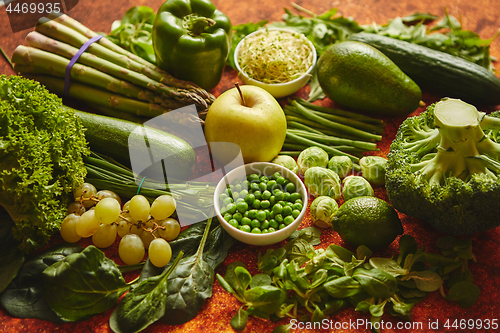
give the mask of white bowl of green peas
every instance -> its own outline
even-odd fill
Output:
[[[215,188],[214,199],[215,212],[222,226],[231,236],[240,241],[252,245],[268,245],[277,243],[287,238],[298,228],[306,212],[308,196],[306,188],[300,178],[288,169],[276,164],[264,162],[255,162],[235,168],[225,175]]]

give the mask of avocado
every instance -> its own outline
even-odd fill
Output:
[[[385,55],[370,45],[361,42],[351,41],[344,41],[332,45],[320,57],[317,64],[318,81],[325,94],[333,101],[347,107],[376,116],[404,116],[418,109],[422,94],[419,86]]]

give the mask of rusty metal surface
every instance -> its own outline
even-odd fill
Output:
[[[352,17],[361,24],[385,23],[392,18],[418,12],[429,12],[442,16],[446,7],[448,13],[460,19],[465,28],[478,32],[482,38],[492,38],[500,27],[500,0],[478,0],[474,1],[456,0],[422,0],[418,1],[404,0],[397,1],[379,0],[345,0],[341,1],[303,0],[296,3],[319,14],[335,6],[343,16]],[[479,261],[470,267],[475,279],[481,290],[481,298],[473,308],[465,310],[444,300],[437,292],[431,294],[413,309],[413,322],[422,324],[422,330],[412,329],[396,329],[398,320],[385,315],[383,319],[394,327],[383,332],[427,332],[432,330],[429,324],[439,319],[441,326],[437,331],[448,331],[442,326],[447,319],[467,320],[472,319],[481,320],[498,318],[500,311],[499,299],[500,293],[500,254],[497,248],[500,241],[500,228],[473,237],[474,252]],[[169,326],[158,323],[152,325],[144,332],[231,332],[230,321],[241,305],[215,281],[213,295],[206,303],[202,311],[191,321],[181,326]],[[94,31],[109,32],[112,21],[121,18],[127,9],[136,5],[146,5],[157,9],[163,2],[156,0],[98,1],[80,0],[77,6],[68,13]],[[83,322],[67,324],[55,324],[41,320],[13,318],[0,307],[0,332],[111,332],[108,323],[111,310]],[[285,7],[290,8],[289,0],[255,0],[249,1],[213,0],[218,8],[229,16],[234,24],[264,20],[277,21],[281,19]],[[436,252],[435,241],[441,234],[414,219],[401,215],[405,232],[415,237],[419,245]],[[256,273],[257,252],[265,251],[266,247],[256,247],[236,244],[225,261],[215,272],[223,274],[228,263],[238,260],[246,263],[252,272]],[[10,57],[17,45],[22,44],[28,30],[12,34],[4,8],[0,8],[0,45]],[[343,323],[345,328],[335,329],[327,328],[318,330],[298,329],[294,332],[370,332],[366,329],[356,329],[344,324],[361,319],[369,319],[368,315],[349,309],[331,317],[332,323]],[[387,119],[386,132],[380,145],[380,155],[388,154],[389,146],[402,119]],[[270,332],[279,324],[289,323],[286,319],[278,323],[251,318],[245,332]],[[235,71],[226,68],[222,81],[213,91],[216,96],[232,87],[237,78]],[[322,248],[331,243],[345,245],[334,231],[325,232],[322,237]],[[0,58],[0,74],[15,74],[4,59]],[[500,38],[496,38],[491,47],[491,54],[500,58]],[[390,256],[397,249],[394,243],[390,248],[377,254]],[[423,96],[426,103],[432,103],[436,98],[428,93]],[[387,199],[384,189],[377,189],[377,196]],[[312,225],[307,215],[302,226]],[[331,105],[331,101],[325,100],[322,104]]]

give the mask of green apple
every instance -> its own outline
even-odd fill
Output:
[[[205,120],[205,138],[210,147],[212,143],[217,143],[218,149],[211,149],[212,155],[217,161],[226,165],[235,159],[240,150],[245,163],[258,162],[269,162],[281,151],[284,142],[287,128],[285,115],[280,105],[272,95],[260,87],[249,85],[235,87],[221,94],[210,107]],[[221,143],[227,143],[227,149],[220,149]],[[235,150],[231,146],[240,148]]]

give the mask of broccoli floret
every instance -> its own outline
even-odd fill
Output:
[[[13,237],[20,241],[20,249],[26,253],[30,253],[46,244],[52,234],[58,231],[66,212],[70,197],[69,193],[83,182],[86,172],[82,157],[89,152],[82,124],[73,111],[63,107],[61,100],[38,83],[23,77],[0,75],[0,204],[9,214],[14,222]]]
[[[409,118],[402,123],[390,148],[386,176],[386,187],[389,199],[395,209],[410,216],[426,221],[439,230],[452,235],[465,235],[487,230],[500,225],[500,161],[500,111],[487,115],[479,111],[473,106],[456,99],[443,99],[427,108],[421,115]]]

